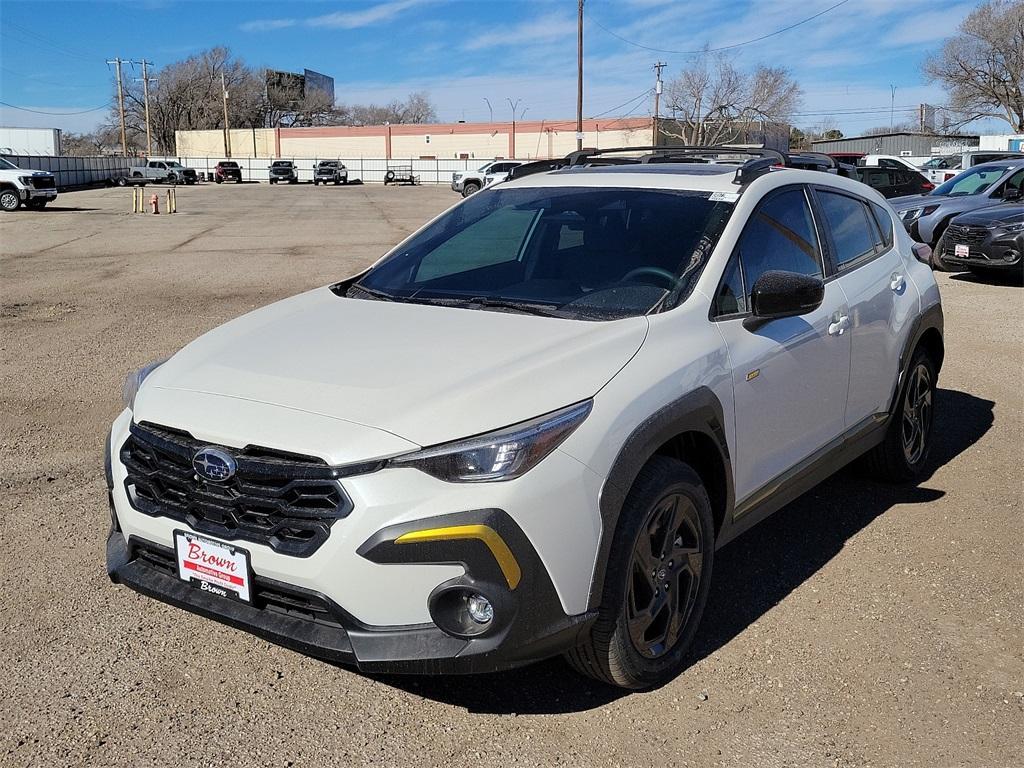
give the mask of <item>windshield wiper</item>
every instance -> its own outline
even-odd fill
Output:
[[[462,300],[461,304],[489,308],[503,308],[539,316],[554,317],[565,317],[558,310],[557,305],[525,302],[482,296],[477,296]]]
[[[353,283],[349,288],[349,290],[354,288],[374,298],[387,301],[401,301],[400,298],[379,290],[371,289],[357,283]]]

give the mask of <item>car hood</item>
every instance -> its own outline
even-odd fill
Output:
[[[898,212],[916,208],[945,203],[951,200],[961,199],[963,198],[952,198],[948,196],[939,196],[924,194],[907,195],[889,198],[888,203]]]
[[[606,322],[589,322],[494,311],[343,298],[324,287],[265,307],[216,328],[185,347],[147,378],[136,403],[136,419],[158,422],[172,412],[179,422],[165,425],[189,430],[178,404],[168,405],[177,398],[212,397],[231,407],[226,398],[314,415],[383,431],[403,442],[392,442],[393,452],[408,450],[407,442],[425,446],[474,435],[526,420],[593,396],[630,360],[642,343],[649,327],[645,316]],[[383,441],[360,456],[346,455],[349,460],[372,458],[387,450]],[[242,418],[258,423],[262,418],[248,406]]]
[[[955,223],[979,226],[1001,226],[1024,221],[1024,204],[1004,204],[986,208],[980,211],[962,214],[955,219]]]

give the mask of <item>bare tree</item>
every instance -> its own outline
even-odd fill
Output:
[[[1007,121],[1016,132],[1024,132],[1024,0],[991,0],[979,6],[963,20],[956,35],[946,40],[940,51],[926,59],[922,70],[930,82],[940,83],[949,93],[948,108],[956,114],[951,125],[957,127],[978,119],[993,118]]]
[[[436,110],[427,93],[417,92],[409,95],[405,101],[394,100],[384,105],[371,104],[342,107],[350,124],[357,125],[407,124],[428,123],[438,120]]]
[[[734,142],[757,126],[769,123],[788,123],[800,100],[801,90],[785,69],[760,65],[750,72],[740,71],[727,56],[705,54],[681,72],[678,77],[667,84],[665,100],[667,110],[680,127],[678,133],[667,127],[665,132],[692,145],[710,145]]]
[[[120,143],[119,130],[110,126],[102,126],[91,132],[79,134],[71,132],[64,132],[61,137],[61,150],[64,155],[73,156],[92,156],[113,154],[121,151]]]

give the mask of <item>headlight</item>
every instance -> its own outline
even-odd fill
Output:
[[[32,186],[32,177],[26,176],[21,176],[17,178],[21,184],[27,186]]]
[[[903,221],[913,221],[922,217],[930,215],[936,211],[941,206],[937,205],[932,205],[922,208],[912,209],[903,213]]]
[[[1019,223],[1013,223],[1005,226],[1004,229],[1007,232],[1019,232],[1024,231],[1024,221]]]
[[[129,373],[125,380],[122,389],[122,398],[126,408],[133,410],[136,396],[144,380],[169,358],[163,358],[146,365]]]
[[[521,476],[541,461],[573,432],[591,411],[592,401],[588,401],[484,435],[437,446],[390,460],[389,466],[416,468],[434,477],[449,482],[476,482],[509,480]]]

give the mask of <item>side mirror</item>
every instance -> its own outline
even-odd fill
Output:
[[[767,271],[758,278],[751,291],[751,306],[754,317],[763,320],[803,315],[817,309],[822,303],[824,296],[824,281],[819,277],[814,277],[786,271]]]
[[[1003,191],[1002,199],[1005,201],[1014,201],[1022,199],[1022,189],[1007,186]]]
[[[917,260],[927,265],[931,266],[932,262],[932,249],[929,245],[915,242],[912,246],[912,252]]]

